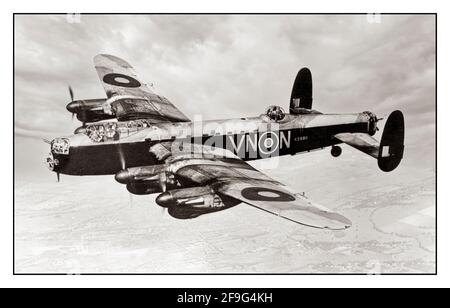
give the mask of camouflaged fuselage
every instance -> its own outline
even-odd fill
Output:
[[[156,144],[161,143],[170,153],[172,144],[198,144],[207,145],[228,150],[244,160],[252,160],[299,153],[323,148],[340,143],[334,136],[339,133],[366,133],[373,135],[376,129],[371,113],[365,112],[350,114],[286,114],[282,120],[276,122],[263,115],[255,117],[212,121],[149,124],[143,121],[110,122],[96,123],[89,125],[81,132],[68,137],[69,149],[68,154],[53,154],[59,163],[54,171],[65,174],[76,175],[95,175],[114,174],[126,167],[131,167],[162,164],[160,160],[149,150]]]

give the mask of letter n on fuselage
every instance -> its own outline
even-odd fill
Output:
[[[280,150],[284,148],[288,149],[290,148],[291,136],[291,130],[287,130],[289,131],[280,131]],[[287,138],[286,136],[287,133]]]

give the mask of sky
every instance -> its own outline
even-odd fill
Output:
[[[371,111],[380,116],[386,116],[395,109],[403,110],[406,124],[405,157],[434,169],[435,126],[435,17],[431,15],[383,15],[378,21],[363,15],[250,15],[112,15],[81,15],[79,20],[62,15],[15,15],[15,127],[16,145],[22,149],[35,144],[37,138],[51,138],[69,134],[81,124],[76,120],[72,121],[65,107],[69,101],[68,84],[73,87],[76,99],[106,97],[93,65],[92,58],[98,53],[109,53],[125,59],[134,66],[142,80],[152,84],[155,92],[165,96],[190,118],[201,115],[203,119],[218,119],[260,115],[268,105],[280,105],[287,110],[293,81],[299,69],[306,66],[312,70],[314,93],[313,108],[325,113],[337,113]],[[29,153],[16,153],[18,167],[26,161]]]

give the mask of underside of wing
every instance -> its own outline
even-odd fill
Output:
[[[111,55],[101,54],[94,57],[94,64],[108,98],[106,103],[110,109],[110,112],[116,116],[119,120],[123,120],[143,118],[154,120],[154,122],[186,122],[191,121],[167,99],[152,92],[147,85],[139,79],[135,71],[129,63],[117,57]]]
[[[242,201],[255,207],[300,224],[318,228],[325,228],[335,230],[345,229],[351,226],[351,222],[343,216],[311,202],[307,199],[298,194],[293,194],[284,187],[270,182],[240,181],[234,181],[230,181],[221,183],[216,186],[217,191]]]
[[[311,202],[304,196],[290,192],[286,186],[270,178],[238,158],[222,157],[211,157],[207,158],[195,156],[189,157],[185,155],[181,157],[172,157],[169,163],[176,175],[194,182],[200,185],[207,185],[218,193],[228,196],[270,213],[297,223],[318,228],[326,228],[336,230],[345,229],[351,226],[351,222],[343,216]]]

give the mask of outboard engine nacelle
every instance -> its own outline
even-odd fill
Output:
[[[162,207],[167,208],[170,215],[175,218],[182,219],[194,218],[207,213],[215,212],[229,208],[241,202],[229,197],[217,194],[208,186],[204,186],[202,187],[197,187],[178,189],[168,191],[161,194],[156,198],[156,203]]]
[[[225,206],[221,198],[211,190],[207,185],[203,187],[198,187],[179,189],[168,191],[160,195],[156,199],[156,203],[163,207],[168,207],[177,206],[181,207],[195,209],[204,208],[219,208]]]
[[[66,107],[67,110],[73,114],[76,114],[78,120],[84,123],[89,122],[93,122],[115,118],[115,116],[110,114],[104,113],[103,106],[106,102],[106,97],[101,99],[97,99],[77,100],[70,102]]]

